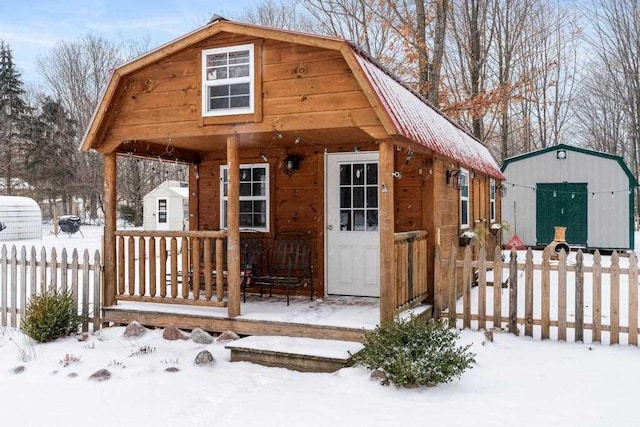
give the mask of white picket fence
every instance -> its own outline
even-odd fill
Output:
[[[79,313],[82,317],[82,331],[99,328],[100,321],[102,266],[100,252],[96,250],[92,260],[89,250],[85,250],[81,257],[75,248],[70,257],[66,249],[63,249],[59,259],[55,248],[51,248],[48,259],[46,250],[42,248],[38,256],[36,248],[32,247],[28,253],[25,245],[18,249],[15,245],[10,248],[3,244],[0,254],[0,326],[20,327],[21,316],[25,313],[29,298],[52,286],[61,291],[71,290]]]

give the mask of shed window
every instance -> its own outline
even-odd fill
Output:
[[[158,199],[158,223],[167,223],[167,199]]]
[[[203,116],[216,116],[254,113],[254,44],[236,46],[204,50],[202,55],[203,67],[202,85],[203,107]]]
[[[240,229],[245,230],[269,231],[269,204],[270,206],[269,168],[269,164],[249,164],[240,166],[240,207],[239,211]],[[226,229],[228,221],[227,214],[228,186],[229,180],[228,167],[225,165],[221,167],[221,228]]]
[[[460,189],[460,227],[464,229],[469,228],[470,221],[469,198],[470,200],[469,178],[468,180],[469,175],[468,171],[462,168],[459,174],[463,178],[460,178],[461,182]]]
[[[490,220],[491,222],[495,222],[496,216],[496,183],[494,178],[490,178],[490,193],[489,197],[490,203]]]

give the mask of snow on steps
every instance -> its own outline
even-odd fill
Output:
[[[357,342],[308,338],[302,337],[272,336],[250,336],[229,343],[224,347],[231,350],[231,362],[245,361],[272,367],[281,367],[298,371],[309,372],[333,372],[350,365],[351,361],[351,355],[356,353],[363,348],[362,344]]]

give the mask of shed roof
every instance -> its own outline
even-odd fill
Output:
[[[612,160],[617,162],[629,179],[630,186],[640,186],[636,178],[625,163],[623,157],[604,152],[582,148],[565,144],[559,144],[553,146],[510,157],[504,160],[500,170],[504,172],[507,166],[518,161],[537,156],[562,149]]]
[[[373,61],[353,44],[339,38],[296,32],[222,20],[216,20],[115,69],[83,139],[81,147],[85,151],[95,147],[99,127],[105,124],[104,115],[114,96],[116,89],[121,78],[150,64],[221,32],[235,33],[260,37],[340,51],[356,77],[389,135],[403,137],[407,142],[422,146],[480,172],[499,179],[505,179],[496,161],[485,146],[421,97]]]

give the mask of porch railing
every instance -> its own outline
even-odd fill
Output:
[[[224,299],[224,242],[226,238],[226,231],[191,231],[187,232],[165,231],[116,231],[117,246],[117,277],[116,300],[127,301],[165,303],[223,307],[227,305]]]
[[[396,286],[395,303],[396,313],[412,307],[424,301],[428,297],[427,272],[427,231],[414,231],[410,232],[395,233],[395,246]]]

